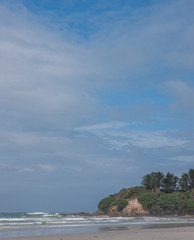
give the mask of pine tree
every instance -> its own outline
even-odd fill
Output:
[[[151,174],[146,174],[142,179],[141,185],[142,184],[147,190],[151,190],[152,189],[151,182]]]
[[[189,190],[189,175],[187,173],[183,173],[181,176],[181,178],[179,180],[179,185],[180,189],[185,191]]]
[[[164,174],[161,172],[152,172],[151,174],[147,174],[143,177],[142,181],[142,185],[148,190],[152,190],[154,192],[159,192],[160,190],[160,188],[162,184],[162,179],[164,178]]]
[[[168,172],[164,178],[162,182],[163,184],[163,188],[166,193],[168,193],[172,192],[177,189],[177,185],[179,178],[172,173]]]
[[[190,169],[188,173],[189,177],[189,186],[192,191],[194,191],[194,169]]]

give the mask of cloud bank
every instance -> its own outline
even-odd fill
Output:
[[[125,0],[121,5],[117,2],[101,1],[97,3],[93,0],[88,6],[85,1],[82,6],[76,1],[57,1],[55,5],[51,0],[47,6],[39,2],[17,1],[0,1],[0,145],[1,157],[0,162],[2,197],[2,211],[7,211],[12,206],[13,211],[31,210],[32,200],[34,210],[73,211],[94,210],[99,199],[126,186],[139,185],[141,176],[149,171],[173,171],[177,174],[192,167],[193,145],[193,100],[194,92],[193,79],[194,33],[193,1],[175,1],[134,5]],[[82,200],[76,210],[73,201],[78,194]],[[24,204],[19,203],[20,195],[13,190],[17,187],[21,189]],[[53,191],[62,200],[56,200]],[[38,201],[36,197],[39,193],[42,200]],[[15,197],[15,204],[10,196]],[[84,202],[87,197],[90,201]]]

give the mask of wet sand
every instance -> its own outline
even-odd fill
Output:
[[[176,227],[177,226],[172,227],[168,227],[166,226],[153,228],[151,227],[147,228],[139,226],[140,227],[134,227],[128,228],[122,230],[112,229],[108,229],[104,232],[97,233],[77,234],[56,235],[46,236],[23,237],[17,238],[10,238],[8,239],[17,240],[90,240],[94,239],[103,240],[165,240],[194,240],[194,227],[192,226],[184,227],[186,226]],[[3,238],[0,240],[6,240],[9,238]]]

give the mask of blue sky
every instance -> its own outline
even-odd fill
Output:
[[[194,59],[194,2],[189,0],[164,1],[104,0],[95,1],[91,0],[39,0],[0,0],[0,154],[0,212],[13,211],[58,211],[62,212],[95,211],[100,199],[123,188],[140,184],[142,176],[152,171],[172,172],[178,176],[194,167],[194,124],[194,83],[193,79]]]

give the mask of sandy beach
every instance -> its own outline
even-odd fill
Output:
[[[194,238],[194,227],[184,227],[162,228],[155,228],[147,229],[139,227],[134,227],[136,228],[130,228],[129,230],[115,231],[109,231],[97,233],[79,234],[54,235],[48,236],[22,237],[24,238],[10,238],[8,239],[17,240],[70,240],[89,240],[93,239],[106,240],[156,240],[193,240]],[[0,240],[6,240],[9,238],[4,238]]]

